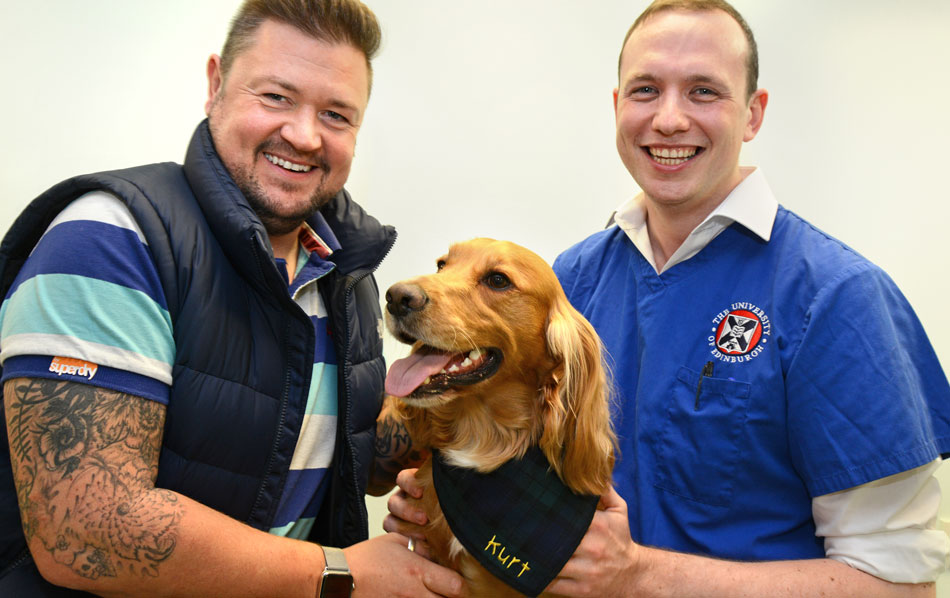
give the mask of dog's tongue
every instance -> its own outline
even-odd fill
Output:
[[[400,397],[405,397],[421,385],[426,378],[441,371],[452,358],[452,354],[416,352],[405,358],[394,361],[390,367],[385,382],[385,389],[388,394]]]

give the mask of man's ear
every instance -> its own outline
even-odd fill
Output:
[[[757,134],[763,122],[765,110],[768,102],[768,92],[764,89],[758,89],[752,96],[749,103],[749,119],[743,141],[751,141]]]
[[[220,92],[223,84],[223,74],[221,70],[221,60],[220,56],[216,54],[212,54],[208,60],[207,66],[208,90],[208,98],[205,105],[205,114],[209,115],[213,102]]]
[[[614,88],[612,93],[613,97],[613,104],[615,116],[615,120],[616,119],[617,113],[619,93],[619,89],[618,88]]]

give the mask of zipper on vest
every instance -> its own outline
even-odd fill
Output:
[[[393,237],[375,263],[365,270],[357,277],[352,278],[350,283],[344,288],[344,315],[345,333],[343,338],[345,343],[343,357],[339,361],[342,372],[342,378],[344,386],[345,410],[340,422],[350,457],[353,489],[359,491],[359,483],[357,475],[355,452],[352,436],[349,430],[352,407],[352,391],[349,380],[348,372],[349,368],[348,364],[351,344],[351,328],[350,299],[353,290],[358,283],[375,271],[390,252],[395,243],[398,234],[394,231]],[[364,536],[368,534],[368,518],[361,507],[357,512]],[[341,455],[334,458],[342,462],[343,456]],[[336,531],[331,529],[331,535]]]
[[[290,370],[286,367],[282,383],[282,393],[280,399],[280,411],[274,438],[267,460],[262,480],[250,512],[253,515],[260,505],[263,497],[268,478],[272,475],[274,464],[282,438],[285,425],[289,400]],[[256,233],[252,241],[253,251],[263,275],[266,276],[265,266],[270,260],[262,255],[262,251],[265,255],[269,254],[264,248],[263,239]],[[304,312],[293,300],[286,291],[278,300],[286,300],[301,314],[305,316]],[[272,511],[267,514],[270,520],[261,522],[261,529],[267,532],[267,526],[271,525],[273,517],[273,511],[277,509],[279,501],[276,501]],[[282,332],[280,344],[283,348],[286,344],[291,325],[289,321]],[[309,317],[306,317],[308,324],[312,327]],[[312,342],[310,349],[312,353]]]
[[[1,579],[10,572],[17,568],[29,558],[32,557],[28,547],[25,547],[4,569],[0,570],[0,579]]]

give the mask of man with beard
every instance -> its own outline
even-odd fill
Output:
[[[126,595],[258,596],[456,596],[461,578],[406,549],[408,539],[395,534],[368,539],[364,491],[386,492],[403,457],[383,442],[374,442],[384,376],[378,292],[372,273],[395,242],[395,231],[367,215],[343,189],[368,101],[372,59],[381,38],[374,14],[357,0],[247,0],[234,20],[222,53],[208,60],[208,119],[197,127],[182,165],[166,163],[76,177],[58,184],[32,202],[9,231],[0,250],[4,302],[1,321],[5,424],[0,463],[0,594],[5,596]]]

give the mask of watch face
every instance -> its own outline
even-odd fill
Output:
[[[321,597],[329,598],[350,597],[353,586],[352,575],[344,573],[325,572],[322,579],[321,593]]]

